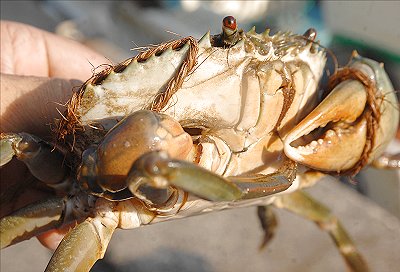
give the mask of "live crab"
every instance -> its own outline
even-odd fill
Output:
[[[394,137],[399,119],[398,104],[391,84],[381,64],[354,54],[348,65],[336,71],[330,78],[330,89],[322,100],[318,87],[326,61],[326,50],[316,42],[316,30],[310,29],[303,34],[279,33],[270,36],[268,30],[259,35],[253,28],[248,33],[238,29],[235,18],[228,16],[223,19],[222,34],[211,36],[208,32],[198,41],[190,37],[160,45],[94,75],[74,94],[62,119],[57,122],[57,139],[52,143],[45,142],[34,136],[23,132],[1,134],[1,164],[3,168],[14,157],[24,162],[35,177],[54,190],[55,196],[28,206],[2,218],[0,222],[1,248],[26,240],[43,232],[75,221],[80,222],[63,238],[45,271],[89,271],[95,262],[103,257],[114,230],[118,228],[127,229],[202,213],[247,205],[258,205],[258,213],[264,232],[263,246],[272,238],[275,220],[268,205],[287,209],[313,221],[330,234],[351,271],[368,271],[368,266],[337,219],[324,207],[301,190],[314,184],[325,174],[354,175],[369,163],[384,167],[399,167],[399,161],[382,155],[387,145]]]

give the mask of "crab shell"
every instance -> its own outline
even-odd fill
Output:
[[[380,117],[375,120],[375,132],[368,131],[368,123],[363,116],[365,107],[370,106],[364,85],[354,80],[343,81],[318,107],[318,86],[326,60],[325,52],[315,43],[302,36],[286,33],[280,33],[270,36],[268,31],[258,35],[254,29],[246,33],[242,32],[240,41],[228,48],[215,46],[215,37],[205,34],[197,45],[196,65],[185,78],[182,86],[174,92],[160,111],[176,120],[186,130],[194,128],[201,132],[196,137],[203,136],[214,143],[208,153],[229,154],[213,164],[214,156],[204,156],[204,161],[199,164],[217,173],[231,176],[257,171],[261,166],[264,173],[270,173],[277,169],[284,155],[311,168],[331,172],[341,172],[355,167],[360,160],[371,161],[381,154],[394,135],[398,120],[397,101],[390,82],[382,66],[375,62],[358,56],[353,58],[351,67],[360,71],[377,86],[376,102]],[[194,45],[189,42],[177,48],[170,48],[156,53],[144,60],[132,59],[124,62],[123,68],[108,69],[99,81],[96,77],[89,80],[70,103],[74,117],[78,117],[77,127],[70,129],[69,133],[84,128],[83,132],[75,133],[74,147],[79,156],[89,145],[100,143],[106,132],[131,113],[152,107],[181,66]],[[364,151],[366,145],[370,146],[367,159]],[[326,126],[330,127],[322,132],[314,132]],[[128,168],[121,173],[128,173]],[[121,149],[115,152],[125,152]]]

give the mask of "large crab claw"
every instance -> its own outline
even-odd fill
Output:
[[[340,71],[336,78],[340,81],[323,101],[304,119],[293,129],[289,132],[284,141],[284,150],[288,157],[302,164],[318,170],[355,174],[365,165],[380,156],[395,134],[399,119],[398,103],[391,83],[381,64],[369,59],[362,57],[355,53],[349,65]],[[310,141],[310,137],[314,140]]]

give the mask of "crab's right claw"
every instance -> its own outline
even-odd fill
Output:
[[[284,141],[284,149],[287,156],[296,161],[312,168],[324,171],[344,172],[348,171],[349,174],[355,174],[365,165],[380,156],[390,141],[394,138],[399,120],[398,102],[391,83],[381,64],[369,59],[364,58],[355,54],[349,66],[341,70],[342,72],[338,77],[340,81],[326,98],[304,119],[293,129],[289,132]],[[310,142],[310,137],[314,140]]]

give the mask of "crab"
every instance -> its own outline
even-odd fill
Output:
[[[1,133],[1,166],[5,167],[15,157],[25,163],[34,176],[55,192],[55,197],[32,204],[2,218],[0,222],[0,241],[3,248],[72,222],[78,222],[63,239],[50,260],[45,271],[89,271],[96,261],[103,257],[113,233],[117,228],[128,229],[203,213],[256,204],[264,233],[262,247],[272,238],[276,223],[270,205],[289,210],[313,221],[330,235],[351,271],[368,271],[368,266],[340,223],[325,207],[301,190],[314,184],[327,174],[353,176],[369,163],[383,167],[399,167],[399,161],[383,154],[388,143],[394,138],[399,120],[398,103],[390,81],[381,64],[354,53],[348,65],[337,70],[330,78],[329,90],[323,93],[318,90],[319,81],[323,74],[327,52],[316,40],[316,31],[310,28],[302,36],[287,32],[270,35],[268,30],[258,35],[253,27],[248,33],[238,29],[235,18],[229,15],[223,19],[221,34],[212,36],[208,32],[198,41],[190,37],[159,45],[117,65],[108,67],[85,82],[69,101],[63,118],[57,121],[57,138],[52,144],[25,132]]]

